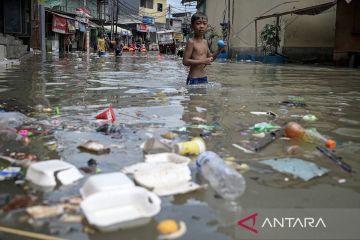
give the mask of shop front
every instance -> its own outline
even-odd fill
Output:
[[[89,22],[88,18],[76,16],[72,14],[67,15],[58,13],[47,9],[46,13],[46,17],[47,29],[46,33],[47,45],[47,51],[57,52],[72,51],[76,50],[81,51],[86,51],[86,33],[89,26]]]

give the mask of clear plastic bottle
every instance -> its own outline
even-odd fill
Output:
[[[304,133],[302,137],[304,141],[312,143],[324,145],[328,148],[333,149],[336,147],[336,143],[334,140],[330,139],[328,139],[319,133],[317,130],[313,129],[305,129]]]
[[[327,138],[322,135],[315,129],[305,129],[300,125],[294,122],[290,122],[286,125],[285,130],[285,135],[291,138],[300,138],[307,142],[313,143],[321,145],[325,145],[328,148],[332,149],[336,148],[336,143],[334,140],[330,139]]]
[[[246,186],[245,180],[242,175],[235,170],[229,166],[215,153],[210,151],[207,151],[201,154],[200,154],[196,162],[197,166],[200,170],[201,175],[207,180],[208,180],[212,188],[220,195],[225,199],[232,201],[239,197],[244,193]]]

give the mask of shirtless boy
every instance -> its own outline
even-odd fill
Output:
[[[204,38],[204,34],[206,33],[208,26],[208,18],[204,13],[198,12],[191,17],[191,26],[194,32],[194,38],[189,39],[184,53],[183,60],[183,64],[186,66],[190,66],[189,74],[187,80],[187,85],[207,83],[206,65],[210,65],[218,55],[222,49],[218,49],[218,50],[214,55],[210,51],[207,42]]]

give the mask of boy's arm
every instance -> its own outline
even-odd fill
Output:
[[[220,53],[225,49],[223,48],[218,47],[217,51],[215,53],[211,53],[210,49],[208,49],[208,54],[207,55],[208,57],[212,57],[214,61]]]
[[[183,58],[183,63],[185,66],[198,65],[211,64],[212,60],[211,58],[207,58],[198,60],[192,59],[191,58],[194,48],[194,42],[191,40],[189,40],[186,47]]]

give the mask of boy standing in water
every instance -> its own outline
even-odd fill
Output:
[[[206,40],[204,37],[208,27],[208,18],[204,13],[198,12],[191,17],[191,26],[194,32],[194,38],[189,39],[184,53],[183,60],[183,64],[186,66],[190,66],[189,74],[187,80],[187,85],[197,84],[208,83],[206,71],[206,65],[210,65],[218,55],[221,49],[219,49],[214,55],[210,51]]]

